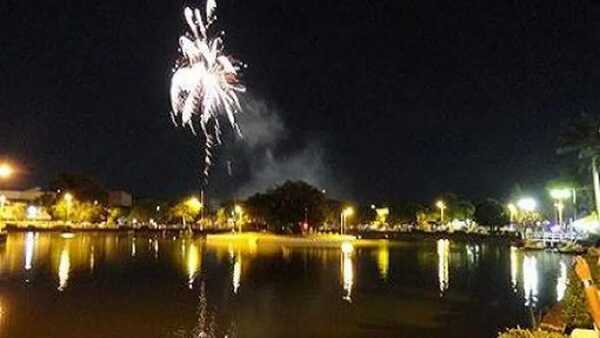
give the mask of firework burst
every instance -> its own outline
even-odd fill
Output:
[[[184,14],[189,30],[179,40],[180,57],[177,61],[173,72],[170,93],[172,109],[171,115],[174,123],[178,126],[188,127],[196,134],[195,126],[199,125],[205,140],[205,155],[204,176],[206,180],[212,161],[212,148],[216,145],[221,144],[221,130],[219,122],[220,118],[224,116],[238,136],[242,136],[236,117],[241,110],[238,93],[245,92],[245,87],[240,84],[238,74],[244,64],[224,54],[223,32],[215,32],[213,28],[216,18],[216,0],[207,0],[204,19],[199,9],[185,8]]]

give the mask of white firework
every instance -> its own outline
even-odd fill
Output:
[[[214,35],[212,27],[216,20],[216,0],[206,0],[206,16],[204,20],[200,10],[186,7],[184,11],[185,18],[190,30],[179,39],[181,57],[178,61],[172,77],[170,93],[173,123],[188,127],[196,134],[194,124],[199,124],[205,139],[205,163],[204,174],[207,178],[209,169],[212,163],[211,159],[212,155],[211,150],[215,144],[221,144],[221,131],[219,121],[220,116],[224,114],[238,137],[242,135],[235,116],[242,110],[237,93],[245,92],[245,87],[239,83],[238,73],[243,64],[224,54],[223,47],[223,32]]]

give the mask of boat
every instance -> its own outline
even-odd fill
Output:
[[[521,248],[521,250],[527,251],[531,251],[544,250],[546,247],[544,242],[540,240],[526,240]]]
[[[574,241],[569,241],[571,242],[566,242],[565,244],[560,246],[557,250],[559,253],[568,254],[573,254],[578,255],[585,254],[588,250],[583,246],[579,244]]]

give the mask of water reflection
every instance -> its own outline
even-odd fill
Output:
[[[136,241],[136,237],[134,237],[132,238],[131,249],[131,257],[135,257],[136,255],[136,248],[137,250]]]
[[[534,256],[525,255],[523,262],[523,285],[525,301],[525,306],[534,307],[537,305],[538,297],[538,273],[537,258]]]
[[[389,249],[387,243],[386,244],[379,246],[377,253],[377,265],[381,279],[386,280],[387,280],[389,267]]]
[[[198,247],[193,243],[191,243],[187,251],[187,256],[186,261],[188,276],[188,286],[192,290],[194,281],[200,271],[201,267],[201,256]]]
[[[518,252],[518,248],[511,246],[510,249],[510,258],[511,280],[511,284],[512,288],[515,293],[519,290],[517,290],[518,279],[519,269]]]
[[[62,291],[66,288],[68,283],[71,264],[70,263],[69,242],[66,242],[63,247],[60,254],[58,269],[58,274],[59,282],[58,291]]]
[[[342,282],[344,293],[343,300],[350,302],[352,301],[352,289],[354,281],[354,269],[352,257],[353,256],[354,248],[352,244],[348,242],[343,242],[341,249],[341,255],[342,259],[341,266]]]
[[[467,257],[469,264],[474,265],[478,264],[479,263],[480,251],[480,245],[478,244],[467,244],[466,247],[467,253]]]
[[[95,267],[95,246],[92,245],[91,248],[90,252],[89,267],[91,272],[93,272]]]
[[[560,302],[563,298],[564,297],[568,282],[567,271],[567,263],[566,265],[564,261],[562,261],[558,264],[560,265],[559,274],[556,287],[557,297],[557,301]]]
[[[45,297],[36,297],[36,303],[56,307],[48,321],[60,322],[66,316],[74,316],[73,297],[92,314],[123,324],[103,311],[113,311],[94,304],[82,304],[79,296],[90,290],[100,290],[102,297],[109,297],[117,303],[134,302],[136,309],[144,307],[142,313],[135,313],[133,308],[121,307],[123,321],[152,320],[154,327],[165,327],[164,338],[185,337],[230,337],[239,331],[252,336],[257,330],[277,324],[272,319],[281,309],[305,302],[310,310],[295,309],[299,320],[327,326],[320,320],[338,309],[348,310],[350,306],[338,306],[353,301],[352,309],[361,309],[367,302],[389,317],[380,322],[373,315],[367,319],[377,325],[387,325],[402,314],[432,300],[411,294],[409,309],[403,308],[407,293],[396,292],[401,289],[412,290],[422,288],[428,296],[433,292],[446,296],[441,304],[448,304],[467,313],[465,317],[473,318],[471,311],[480,311],[480,304],[488,304],[489,296],[478,294],[479,284],[491,281],[495,291],[493,297],[512,305],[491,310],[504,323],[507,317],[518,318],[528,306],[544,308],[563,298],[567,281],[568,261],[564,256],[545,252],[523,253],[518,249],[491,244],[482,245],[455,243],[445,239],[427,243],[372,242],[368,245],[346,243],[341,247],[301,247],[289,244],[271,245],[258,241],[243,243],[212,243],[199,239],[154,235],[136,234],[136,239],[127,234],[77,234],[71,239],[61,238],[60,234],[40,233],[11,233],[5,244],[0,246],[0,275],[4,291],[11,294],[2,305],[15,318],[30,320],[31,314],[21,310],[29,300],[25,291],[34,290],[36,295],[55,290],[67,290],[58,302],[52,303]],[[123,274],[128,277],[147,297],[139,298],[124,292]],[[456,302],[465,299],[485,298],[464,308]],[[276,326],[278,337],[289,333],[288,328]],[[450,282],[450,264],[452,264],[452,298],[448,293]],[[431,280],[430,284],[416,285],[418,279]],[[24,324],[11,322],[0,329]],[[156,293],[154,282],[165,288]],[[22,287],[24,279],[31,279],[26,289]],[[468,323],[457,323],[457,327],[469,327]],[[348,336],[364,336],[353,331]],[[78,323],[74,323],[75,329],[82,330]],[[142,336],[130,333],[127,337]]]
[[[235,260],[233,268],[232,278],[232,282],[233,290],[234,294],[237,294],[241,284],[242,266],[242,256],[240,251],[238,249],[238,253],[235,256]]]
[[[441,239],[437,241],[438,266],[438,270],[439,290],[441,296],[449,287],[449,240],[445,239]]]
[[[25,237],[25,265],[24,267],[26,271],[29,271],[32,267],[32,262],[34,251],[35,240],[35,236],[33,232],[28,232]]]

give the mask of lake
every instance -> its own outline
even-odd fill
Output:
[[[564,294],[571,257],[552,253],[540,252],[524,253],[508,246],[487,243],[475,244],[432,239],[418,242],[382,241],[372,247],[317,248],[274,245],[214,245],[202,239],[163,234],[77,233],[72,236],[56,233],[29,233],[10,233],[5,244],[0,244],[0,337],[21,338],[84,338],[291,337],[412,337],[494,337],[499,329],[519,325],[528,327],[532,314],[557,302]]]

